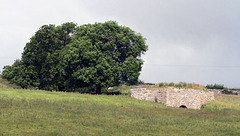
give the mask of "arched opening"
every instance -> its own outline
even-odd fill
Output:
[[[184,105],[182,105],[178,108],[186,108],[186,109],[188,108]]]

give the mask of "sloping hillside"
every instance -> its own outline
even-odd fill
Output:
[[[216,100],[205,106],[204,106],[202,110],[190,110],[177,108],[167,107],[162,104],[134,99],[126,95],[94,95],[74,93],[54,92],[35,90],[13,89],[1,81],[0,94],[0,135],[101,135],[161,135],[165,136],[178,135],[186,135],[197,136],[202,135],[206,136],[215,135],[231,135],[235,136],[240,134],[240,96],[220,95],[216,95]]]
[[[0,78],[0,88],[6,88],[4,89],[9,88],[16,89],[20,89],[21,87],[16,85],[16,84],[11,83],[5,79]]]

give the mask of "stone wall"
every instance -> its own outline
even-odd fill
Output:
[[[203,104],[206,104],[211,101],[214,100],[214,93],[210,92],[200,91],[202,90],[186,89],[168,88],[156,89],[152,89],[139,88],[135,89],[131,89],[131,97],[144,100],[156,102],[160,102],[168,106],[176,107],[185,106],[188,108],[193,109],[200,109]]]
[[[144,88],[137,88],[135,89],[131,89],[131,97],[134,97],[135,98],[149,101],[156,102],[166,103],[166,91],[159,89],[148,89],[148,90]]]

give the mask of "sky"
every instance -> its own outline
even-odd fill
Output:
[[[240,0],[20,0],[0,0],[0,72],[5,65],[12,65],[16,59],[20,59],[25,45],[41,26],[51,24],[60,25],[67,22],[73,22],[79,25],[98,22],[105,22],[110,20],[117,21],[120,25],[129,27],[147,39],[146,42],[150,49],[142,56],[144,63],[139,80],[150,83],[169,82],[177,82],[184,81],[189,83],[210,84],[223,84],[227,87],[234,88],[240,88],[240,7]]]

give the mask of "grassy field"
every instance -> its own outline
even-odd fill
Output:
[[[145,135],[182,136],[186,135],[193,136],[198,136],[202,135],[207,136],[236,136],[240,135],[240,97],[232,95],[216,95],[216,100],[207,105],[201,110],[192,110],[167,107],[159,103],[138,100],[130,97],[127,95],[94,95],[74,93],[53,92],[34,90],[13,89],[14,85],[10,86],[2,81],[0,83],[0,135],[34,135],[36,136],[51,135],[55,136],[60,135],[66,136],[73,135],[92,135],[105,136],[112,135],[116,136],[127,135],[131,136],[136,135]]]

